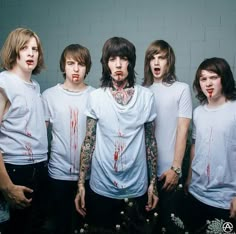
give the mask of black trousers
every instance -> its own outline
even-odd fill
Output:
[[[24,209],[18,209],[10,208],[10,218],[7,233],[10,234],[41,234],[43,225],[45,221],[48,203],[48,178],[47,161],[28,165],[19,165],[5,164],[6,169],[12,181],[16,185],[21,185],[26,186],[34,190],[32,194],[26,194],[27,197],[32,197],[32,202],[31,206]]]
[[[72,181],[58,180],[51,178],[49,180],[50,189],[49,187],[50,195],[50,202],[49,206],[50,214],[51,230],[50,234],[68,234],[75,233],[75,230],[79,230],[82,225],[84,221],[75,208],[74,201],[76,195],[77,189],[77,181]]]
[[[207,233],[207,229],[209,229],[211,224],[212,224],[212,221],[218,221],[218,226],[216,222],[215,225],[220,227],[218,227],[222,233],[225,233],[222,226],[224,222],[228,222],[231,223],[233,228],[234,229],[229,232],[231,230],[226,230],[228,231],[227,233],[234,233],[236,230],[236,221],[232,219],[229,218],[230,212],[229,210],[213,207],[203,203],[198,200],[190,194],[186,197],[185,207],[185,211],[184,220],[187,227],[189,231],[189,233]],[[223,219],[222,223],[219,222]],[[228,228],[230,228],[230,224],[229,224]]]
[[[86,206],[87,209],[89,226],[93,227],[95,229],[104,229],[104,231],[110,229],[110,233],[113,233],[112,230],[114,231],[117,224],[118,225],[123,226],[123,230],[125,230],[125,233],[134,234],[145,233],[144,228],[145,230],[146,215],[145,206],[147,202],[147,196],[146,194],[140,197],[133,198],[128,200],[128,203],[123,199],[115,199],[103,196],[93,192],[90,188],[86,190],[87,195]]]

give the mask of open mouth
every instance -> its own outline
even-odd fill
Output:
[[[208,89],[207,91],[209,95],[209,97],[212,97],[212,94],[214,89]]]
[[[34,63],[34,61],[32,60],[28,60],[25,62],[29,65],[33,65]]]
[[[154,69],[154,73],[157,75],[160,74],[161,70],[159,67],[155,67]]]

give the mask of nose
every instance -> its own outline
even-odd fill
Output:
[[[79,69],[79,64],[75,63],[74,66],[74,71],[78,71]]]
[[[157,65],[159,64],[159,60],[158,57],[155,57],[154,60],[154,64]]]
[[[33,54],[33,49],[32,48],[28,48],[28,55],[32,57],[34,53]]]
[[[116,67],[121,67],[121,61],[120,57],[116,57],[115,63],[116,61],[115,65],[116,63]]]
[[[206,86],[211,86],[212,84],[212,83],[211,79],[207,79],[206,84]]]

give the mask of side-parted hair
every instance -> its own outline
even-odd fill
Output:
[[[79,44],[70,44],[64,49],[61,55],[60,62],[60,69],[63,74],[63,77],[66,78],[65,70],[66,60],[67,59],[71,58],[76,61],[81,65],[86,67],[86,74],[84,78],[86,77],[90,70],[92,65],[91,58],[89,50],[85,47]]]
[[[131,42],[124,38],[120,37],[114,37],[109,39],[105,42],[105,43],[102,50],[102,56],[100,61],[102,65],[101,87],[112,87],[112,82],[111,75],[110,77],[111,72],[108,66],[108,62],[110,57],[114,57],[118,56],[127,58],[129,63],[128,66],[128,75],[127,79],[128,81],[129,87],[133,87],[135,83],[136,77],[136,73],[134,69],[135,68],[136,58],[136,51],[135,47]]]
[[[162,40],[154,40],[148,47],[145,54],[144,69],[144,80],[143,85],[145,86],[149,86],[153,84],[154,80],[150,65],[150,61],[152,60],[154,55],[161,53],[164,53],[166,57],[167,61],[167,67],[165,76],[162,81],[163,82],[170,84],[174,83],[177,79],[175,73],[175,56],[174,52],[172,48],[166,41]]]
[[[230,67],[226,60],[222,58],[212,57],[214,58],[209,58],[204,60],[199,66],[196,72],[195,79],[193,83],[193,88],[196,93],[196,98],[201,102],[199,103],[203,104],[207,103],[207,98],[201,89],[200,85],[200,81],[199,81],[203,70],[216,73],[221,79],[222,89],[222,93],[226,98],[228,100],[236,100],[236,90],[234,77]]]
[[[30,38],[34,37],[36,40],[37,45],[38,49],[38,61],[37,65],[33,71],[32,70],[32,74],[39,74],[43,68],[45,68],[42,45],[39,38],[36,33],[29,29],[23,28],[17,28],[11,32],[10,33],[7,38],[2,48],[0,53],[1,63],[1,67],[6,70],[11,70],[15,66],[17,59],[20,55],[19,54],[20,51],[30,39]]]

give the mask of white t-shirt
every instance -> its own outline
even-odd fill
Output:
[[[194,111],[193,120],[193,132],[192,136],[195,140],[195,155],[192,164],[192,180],[189,188],[189,192],[200,201],[208,205],[224,209],[229,209],[232,198],[236,196],[236,101],[229,102],[215,109],[208,109],[206,105],[197,107]]]
[[[177,128],[178,118],[182,117],[192,119],[192,100],[189,85],[181,82],[176,81],[171,85],[166,85],[162,83],[153,83],[149,88],[154,94],[157,111],[156,124],[156,130],[155,132],[157,141],[158,151],[157,173],[158,177],[162,175],[162,173],[169,169],[171,166],[174,158]]]
[[[0,73],[0,87],[5,93],[11,104],[9,110],[4,114],[2,122],[0,126],[0,149],[3,155],[4,162],[17,165],[25,165],[48,160],[47,159],[47,153],[48,147],[46,126],[45,124],[43,107],[41,97],[39,84],[33,79],[31,83],[24,81],[16,75],[7,71]]]
[[[100,88],[91,93],[86,114],[88,116],[97,120],[96,139],[96,144],[92,160],[92,165],[90,181],[90,185],[93,191],[103,196],[118,199],[136,197],[143,195],[146,192],[148,183],[147,174],[146,152],[144,130],[144,123],[153,121],[156,117],[156,113],[153,94],[146,88],[136,85],[134,95],[128,104],[124,106],[117,103],[110,92],[109,88]]]
[[[74,181],[78,180],[80,161],[80,154],[81,146],[85,136],[86,130],[86,116],[84,113],[86,106],[88,98],[90,92],[95,89],[90,86],[86,87],[86,89],[80,92],[73,92],[67,91],[61,87],[61,84],[57,84],[55,87],[50,88],[43,92],[43,98],[45,110],[45,120],[50,122],[52,126],[52,136],[50,158],[48,168],[49,166],[49,174],[51,178],[62,180],[70,180]]]

